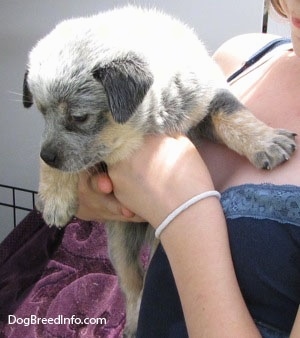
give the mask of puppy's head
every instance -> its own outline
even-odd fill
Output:
[[[142,103],[153,82],[153,77],[142,57],[132,51],[118,52],[99,48],[99,43],[88,37],[72,36],[71,40],[63,35],[54,45],[51,34],[37,44],[30,55],[28,68],[25,74],[23,88],[23,104],[28,109],[34,102],[46,120],[40,156],[47,164],[60,170],[69,171],[78,171],[94,165],[100,161],[113,162],[125,156],[138,137],[137,132],[141,118],[137,116]]]

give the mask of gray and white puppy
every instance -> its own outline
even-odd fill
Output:
[[[195,143],[202,135],[221,142],[247,158],[258,168],[270,169],[288,159],[295,149],[294,134],[284,130],[275,130],[256,119],[230,92],[221,72],[208,54],[204,46],[192,30],[178,20],[155,10],[147,10],[129,6],[86,18],[71,19],[60,24],[34,47],[30,54],[24,81],[24,107],[30,107],[34,102],[45,118],[45,125],[40,156],[42,160],[39,193],[39,207],[48,225],[64,226],[76,212],[78,172],[94,167],[104,161],[108,166],[131,154],[142,145],[144,136],[152,133],[187,134]],[[118,274],[127,302],[127,323],[124,336],[134,337],[143,281],[143,272],[139,263],[139,250],[146,237],[147,224],[125,226],[115,222],[107,222],[110,256]]]

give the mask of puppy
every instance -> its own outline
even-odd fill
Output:
[[[140,147],[146,134],[186,134],[195,143],[203,136],[222,143],[250,160],[257,168],[270,169],[287,160],[295,150],[294,134],[284,130],[275,130],[256,119],[230,92],[221,72],[208,54],[204,46],[191,29],[176,19],[155,10],[147,10],[129,6],[86,18],[71,19],[60,24],[34,47],[30,54],[24,81],[24,107],[30,107],[34,102],[45,118],[45,126],[40,154],[41,160],[41,172],[39,192],[39,207],[48,225],[64,226],[76,212],[78,173],[96,166],[104,161],[108,166],[126,157]],[[120,283],[126,297],[127,323],[123,336],[134,338],[144,275],[139,263],[139,252],[149,230],[148,224],[122,225],[117,222],[107,222],[107,226],[110,256],[119,277]]]

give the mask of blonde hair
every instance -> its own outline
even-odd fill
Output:
[[[272,5],[272,6],[277,13],[281,16],[285,18],[287,18],[287,16],[284,10],[284,8],[283,8],[280,0],[270,0],[270,2]]]

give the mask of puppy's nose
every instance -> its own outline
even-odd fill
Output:
[[[49,148],[45,148],[41,150],[40,155],[40,156],[44,162],[53,167],[57,168],[59,165],[59,158],[57,153],[58,152],[53,149]]]

